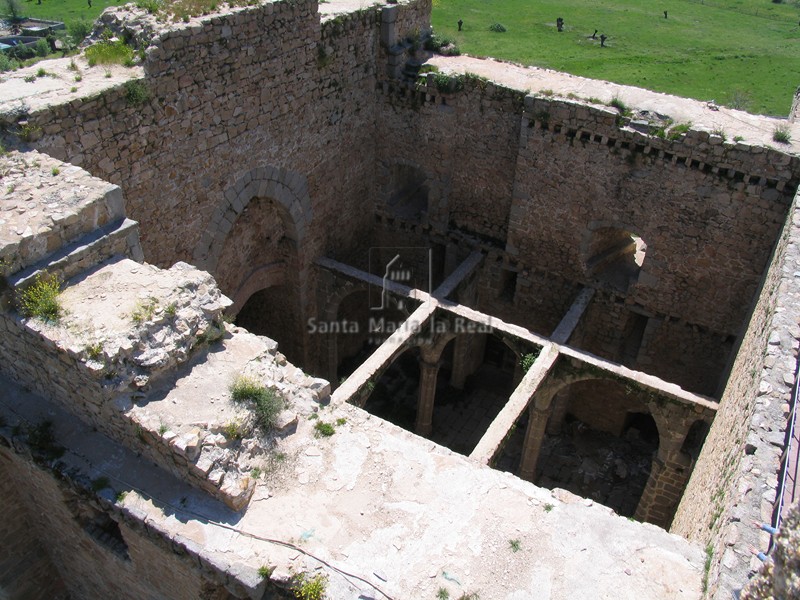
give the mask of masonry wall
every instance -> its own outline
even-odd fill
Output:
[[[3,509],[0,513],[0,587],[4,598],[24,598],[32,600],[51,600],[66,597],[66,590],[60,576],[53,566],[45,546],[40,543],[36,536],[32,535],[35,520],[17,490],[14,481],[6,474],[13,461],[7,453],[0,451],[0,495],[3,499]]]
[[[770,249],[782,226],[791,197],[789,189],[778,191],[776,183],[760,182],[769,165],[759,164],[763,149],[747,164],[738,166],[748,181],[714,171],[714,167],[734,166],[738,149],[698,145],[694,147],[612,129],[603,123],[603,112],[580,106],[535,100],[521,137],[508,244],[518,252],[521,262],[534,262],[540,268],[579,282],[593,283],[587,264],[593,230],[611,226],[640,236],[648,246],[638,281],[627,292],[627,299],[658,315],[678,316],[687,322],[721,332],[736,333],[747,312],[741,299],[753,297],[769,257]],[[659,146],[671,154],[660,156]],[[792,177],[786,173],[784,183]]]
[[[123,597],[222,600],[233,597],[217,583],[213,583],[201,574],[196,559],[184,553],[182,557],[174,553],[169,543],[153,533],[143,533],[140,526],[132,527],[118,514],[113,514],[127,549],[127,557],[101,541],[88,530],[85,524],[100,515],[111,518],[102,506],[79,493],[65,481],[60,481],[29,458],[18,454],[3,446],[0,450],[0,472],[3,480],[12,484],[31,514],[35,515],[25,537],[30,540],[45,540],[48,553],[57,572],[47,575],[52,579],[62,578],[70,595],[75,598],[119,598]]]
[[[708,548],[712,556],[709,577],[709,598],[728,598],[757,566],[757,562],[747,549],[748,544],[759,545],[757,534],[750,521],[772,522],[788,406],[795,377],[799,315],[796,304],[799,291],[794,274],[798,267],[797,242],[800,238],[795,205],[776,246],[773,261],[766,275],[720,402],[720,407],[676,513],[671,530]]]
[[[372,210],[373,163],[362,158],[374,154],[375,85],[380,16],[377,9],[363,10],[320,25],[316,2],[277,2],[213,17],[159,35],[147,53],[145,82],[153,98],[141,108],[128,106],[122,89],[87,100],[62,105],[32,117],[46,134],[36,145],[45,152],[81,165],[94,174],[124,186],[128,215],[140,222],[146,261],[163,266],[178,260],[190,261],[203,233],[210,228],[215,209],[226,201],[224,194],[244,174],[268,164],[306,178],[312,215],[302,249],[304,257],[314,257],[334,248],[346,248],[368,224]],[[420,18],[415,7],[402,12],[409,25]],[[213,274],[226,270],[221,263]]]

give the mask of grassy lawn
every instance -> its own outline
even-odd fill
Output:
[[[109,6],[115,6],[125,4],[126,0],[92,0],[92,7],[88,8],[88,0],[41,0],[41,4],[37,4],[38,0],[22,0],[23,14],[28,17],[61,21],[66,22],[83,19],[93,21]],[[5,9],[4,2],[0,0],[0,5]],[[8,12],[4,10],[0,12]]]
[[[726,104],[745,101],[747,111],[787,116],[794,91],[800,83],[800,3],[775,3],[769,0],[594,0],[458,0],[434,0],[433,25],[437,34],[455,39],[462,52],[476,56],[491,56],[524,64],[541,66],[580,75]],[[501,23],[508,29],[504,34],[488,30],[492,23]],[[563,33],[556,32],[557,17],[564,18],[565,26]],[[608,35],[605,48],[600,47],[599,35]],[[463,32],[456,31],[458,19],[464,20]],[[597,40],[589,38],[598,29]]]

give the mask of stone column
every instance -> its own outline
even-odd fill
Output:
[[[565,389],[554,398],[553,405],[552,415],[549,420],[546,431],[550,435],[559,435],[561,432],[561,427],[569,406],[569,392]]]
[[[415,431],[420,436],[427,437],[431,434],[432,428],[432,421],[435,398],[436,386],[439,364],[429,363],[422,360],[419,360],[420,372],[419,395]]]
[[[519,477],[526,480],[534,482],[538,462],[542,444],[545,435],[545,431],[549,416],[552,410],[551,406],[545,409],[539,409],[533,403],[529,409],[529,417],[523,445],[522,456],[519,469]]]
[[[453,369],[450,374],[450,385],[459,390],[463,390],[465,381],[475,370],[482,363],[478,362],[476,367],[475,354],[477,351],[476,336],[471,334],[462,334],[457,337],[453,347]]]
[[[640,499],[634,516],[638,520],[648,522],[668,529],[686,486],[691,470],[691,458],[681,452],[681,447],[689,428],[680,423],[680,429],[672,431],[666,436],[661,436],[659,450],[653,461],[650,476]]]

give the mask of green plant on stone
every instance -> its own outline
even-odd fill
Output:
[[[631,110],[623,100],[615,95],[609,103],[609,106],[613,107],[618,111],[620,115],[624,116],[628,116],[631,114]]]
[[[436,596],[437,600],[449,600],[450,596],[449,592],[446,588],[440,587],[437,592]]]
[[[90,344],[86,344],[85,349],[86,353],[89,359],[97,361],[101,357],[103,349],[103,344],[99,341]]]
[[[459,76],[453,76],[442,73],[436,73],[434,76],[434,84],[437,89],[438,90],[443,93],[454,93],[462,90],[464,86],[463,78]]]
[[[734,142],[740,142],[744,140],[744,137],[740,135],[736,135],[733,139]]]
[[[85,53],[89,66],[102,65],[127,64],[134,58],[134,50],[121,40],[113,41],[109,39],[105,39],[85,49]]]
[[[177,312],[177,304],[176,302],[172,302],[165,308],[164,312],[165,316],[166,316],[171,319],[175,317]]]
[[[57,276],[44,273],[38,273],[32,284],[19,293],[17,303],[20,313],[26,317],[35,318],[48,322],[57,322],[62,315],[63,309],[59,298],[61,291],[61,282]]]
[[[520,365],[524,373],[527,373],[534,363],[538,357],[539,353],[537,350],[536,352],[530,352],[523,355],[520,360]]]
[[[787,144],[791,144],[791,130],[787,124],[782,124],[777,126],[776,126],[773,132],[773,140],[780,143]]]
[[[262,431],[267,432],[273,428],[281,411],[284,407],[283,399],[275,392],[250,377],[239,375],[230,387],[230,391],[234,402],[251,404],[255,412],[257,422]]]
[[[509,541],[509,546],[512,552],[516,553],[517,552],[521,549],[521,543],[519,539],[512,539],[510,540]]]
[[[48,73],[45,69],[40,67],[37,71],[36,76],[39,77],[44,77],[48,75]],[[39,40],[42,41],[44,40]]]
[[[118,493],[116,497],[116,501],[119,503],[123,503],[127,495],[127,492],[123,491],[122,491]]]
[[[296,599],[305,600],[322,600],[325,595],[327,584],[327,577],[321,574],[311,577],[303,573],[301,573],[294,578],[294,582],[292,589]]]
[[[550,503],[545,503],[543,507],[544,511],[549,513],[554,507],[554,505]]]
[[[262,473],[262,471],[260,467],[255,467],[251,470],[250,474],[251,478],[256,479],[258,479]]]
[[[675,141],[680,139],[684,135],[691,129],[692,123],[688,122],[689,123],[681,123],[674,126],[670,128],[667,135],[668,139]]]
[[[315,423],[314,428],[316,432],[315,435],[318,437],[329,437],[335,434],[335,428],[332,424],[319,420]]]
[[[721,138],[724,143],[727,139],[727,135],[725,131],[721,128],[716,128],[712,130],[712,134]]]
[[[131,314],[131,318],[135,324],[140,325],[152,319],[155,314],[158,305],[158,301],[155,297],[150,297],[145,300],[139,300],[137,301]]]
[[[475,592],[469,593],[465,592],[456,600],[479,600],[479,595]]]
[[[342,426],[347,423],[347,419],[342,417],[336,420],[336,425],[338,426]]]
[[[258,575],[263,579],[268,579],[271,575],[274,569],[275,568],[267,565],[262,565],[258,570]]]
[[[30,83],[36,81],[36,76],[34,75],[27,75],[29,76],[25,76],[23,79],[25,82]]]
[[[169,426],[161,421],[158,430],[159,435],[163,436],[165,434],[169,431]]]
[[[151,97],[150,92],[146,84],[139,80],[131,80],[124,83],[126,102],[131,106],[139,106],[145,104]]]
[[[56,176],[60,174],[60,169],[57,167],[53,167],[51,171],[52,176]]]

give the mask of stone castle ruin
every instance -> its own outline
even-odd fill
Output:
[[[68,59],[52,61],[51,76],[24,83],[25,69],[0,84],[0,106],[9,153],[2,157],[0,367],[1,598],[289,598],[303,581],[323,580],[329,598],[499,598],[730,598],[761,565],[748,548],[767,549],[769,541],[750,521],[775,522],[794,498],[792,446],[800,307],[796,202],[800,165],[794,146],[771,147],[768,136],[777,121],[630,88],[633,118],[577,93],[535,93],[524,77],[545,77],[610,100],[609,84],[473,59],[432,57],[423,50],[432,4],[423,0],[353,8],[340,1],[279,0],[170,23],[132,7],[106,10],[99,25],[144,50],[141,66],[108,69]],[[64,282],[58,321],[27,317],[17,308],[21,294],[49,276]],[[250,405],[232,399],[241,381],[275,393],[283,407],[265,429]],[[665,123],[686,113],[694,124],[680,135],[665,135]],[[430,59],[441,71],[418,75],[419,64]],[[83,74],[80,88],[70,92],[75,67]]]

